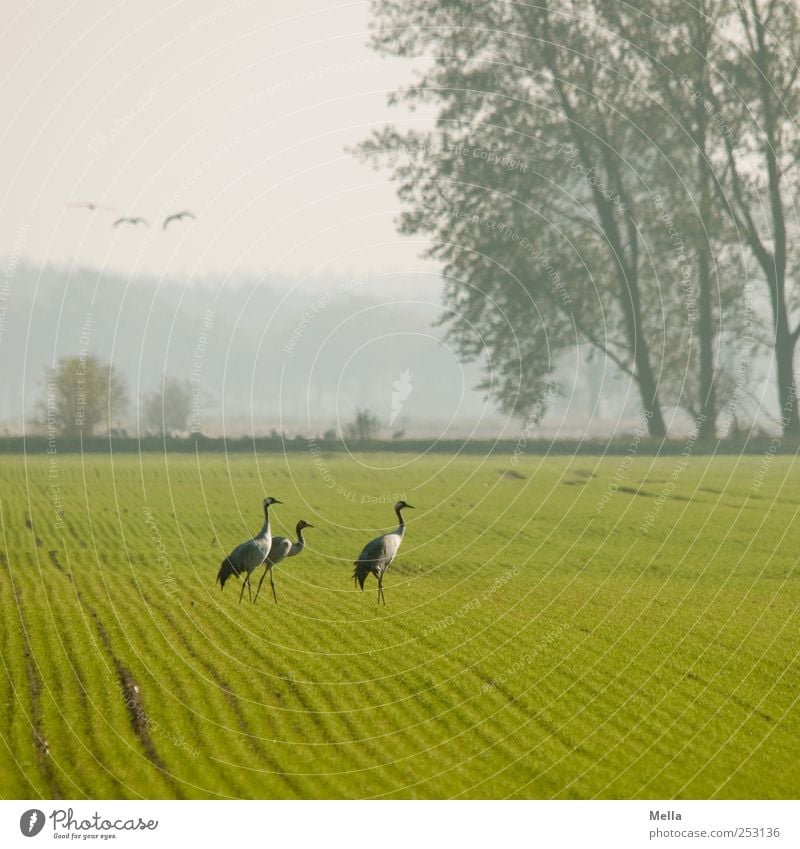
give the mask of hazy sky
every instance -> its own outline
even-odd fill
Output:
[[[377,173],[342,150],[388,120],[421,125],[427,116],[386,107],[386,93],[412,77],[409,64],[381,59],[367,47],[368,3],[313,0],[188,0],[172,3],[148,0],[115,3],[6,0],[0,42],[0,94],[3,109],[0,154],[5,176],[0,185],[0,254],[113,268],[129,274],[139,270],[179,276],[240,271],[255,272],[364,274],[369,272],[434,270],[417,258],[423,245],[397,236],[393,222],[399,208],[387,173]],[[195,211],[199,220],[160,230],[163,215],[185,207]],[[154,228],[110,227],[116,215],[139,215],[149,219]],[[90,200],[112,206],[116,212],[67,209],[67,202]]]

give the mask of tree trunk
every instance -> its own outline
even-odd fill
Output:
[[[708,255],[704,244],[698,252],[698,282],[699,286],[698,307],[698,320],[697,324],[700,350],[699,355],[699,388],[700,416],[698,424],[698,438],[712,440],[716,435],[717,410],[713,352],[714,334],[712,307],[712,283]]]
[[[778,394],[781,407],[779,412],[783,436],[800,436],[793,359],[795,340],[789,328],[785,287],[787,259],[787,234],[781,187],[782,170],[779,166],[777,151],[779,147],[778,117],[779,109],[775,102],[771,82],[771,56],[767,41],[767,26],[758,9],[755,0],[751,0],[756,47],[754,62],[759,73],[765,142],[764,155],[767,168],[773,242],[772,256],[761,257],[770,291],[775,329],[775,349],[778,383]]]
[[[621,289],[621,303],[625,317],[629,345],[633,355],[635,374],[647,420],[649,437],[662,438],[666,437],[666,429],[658,396],[658,385],[652,370],[649,346],[642,328],[640,295],[639,295],[637,271],[627,267],[621,259],[622,253],[619,249],[617,263]]]
[[[612,251],[612,259],[616,265],[620,291],[619,300],[624,314],[628,345],[633,357],[635,378],[638,384],[647,420],[649,436],[653,438],[666,438],[666,429],[658,395],[658,385],[652,370],[649,348],[643,329],[640,291],[638,287],[638,250],[632,249],[633,256],[629,263],[626,259],[618,227],[610,205],[596,189],[595,196],[600,220]],[[636,238],[635,228],[630,228],[629,233],[632,246]]]
[[[634,361],[636,365],[636,376],[644,409],[647,417],[648,433],[651,438],[666,438],[666,429],[658,396],[658,388],[651,367],[649,349],[642,334],[638,332],[636,336]]]
[[[707,128],[708,118],[705,104],[709,101],[706,95],[707,55],[710,35],[706,16],[705,3],[699,3],[698,66],[695,87],[703,96],[695,100],[695,111],[698,177],[700,184],[700,198],[701,226],[697,249],[698,271],[698,308],[697,325],[699,348],[699,370],[698,379],[699,403],[698,438],[702,440],[713,440],[716,435],[717,406],[714,361],[714,347],[715,335],[712,306],[712,280],[710,264],[711,249],[706,230],[712,226],[711,187],[712,176],[707,153]]]
[[[652,370],[649,348],[642,326],[640,292],[638,286],[638,270],[635,263],[630,267],[623,261],[621,245],[617,232],[614,228],[610,230],[616,251],[618,273],[621,289],[621,303],[625,317],[628,340],[635,367],[635,374],[647,420],[649,436],[653,438],[666,438],[666,429],[658,395],[658,385]]]
[[[793,361],[795,341],[789,329],[783,293],[771,284],[770,289],[772,295],[773,315],[775,322],[775,351],[778,386],[778,398],[780,405],[779,415],[783,436],[800,436],[800,422],[798,418],[798,406]]]

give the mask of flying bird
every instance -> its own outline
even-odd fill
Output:
[[[114,211],[113,207],[103,205],[92,202],[79,202],[73,203],[66,204],[67,208],[80,208],[87,209],[93,212],[97,210]]]
[[[413,506],[402,500],[393,505],[400,525],[396,530],[378,537],[369,542],[365,547],[354,564],[353,580],[358,582],[363,592],[364,583],[369,574],[374,574],[378,582],[378,604],[382,599],[385,606],[385,598],[382,586],[383,577],[396,556],[405,533],[405,525],[401,511],[405,509],[414,509]]]
[[[263,500],[264,523],[260,532],[252,539],[239,545],[222,561],[217,578],[222,590],[226,581],[232,575],[239,577],[242,573],[246,573],[240,594],[239,603],[241,603],[245,586],[247,586],[250,599],[252,601],[250,578],[253,571],[264,563],[270,551],[272,540],[272,536],[270,528],[269,507],[273,504],[283,503],[274,498],[268,497]]]
[[[147,227],[151,225],[144,219],[140,217],[121,217],[114,222],[112,226],[116,227],[121,224],[126,224],[137,225],[142,224]]]
[[[307,528],[313,528],[313,526],[301,519],[296,526],[297,542],[283,536],[273,537],[269,553],[264,563],[265,569],[259,582],[254,601],[257,601],[261,586],[268,572],[275,602],[277,605],[277,598],[272,571],[274,565],[289,557],[296,556],[302,552],[305,546],[305,541],[302,535],[302,531]]]
[[[196,216],[189,210],[185,210],[180,212],[169,215],[164,221],[162,227],[165,230],[171,221],[179,221],[185,218],[190,218],[196,220]]]

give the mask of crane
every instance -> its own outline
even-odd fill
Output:
[[[151,226],[144,218],[138,217],[122,217],[113,222],[112,227],[116,227],[122,224],[126,224],[137,225],[142,224],[147,227]]]
[[[302,535],[302,531],[307,528],[312,528],[314,526],[301,519],[296,526],[297,542],[283,536],[273,537],[269,553],[264,563],[265,569],[259,582],[254,602],[257,600],[260,589],[265,577],[269,573],[271,586],[275,602],[277,605],[277,597],[273,579],[272,570],[274,565],[289,557],[296,556],[302,552],[305,546],[305,541]]]
[[[247,586],[250,599],[252,601],[250,578],[253,571],[259,566],[264,563],[270,551],[272,540],[272,536],[270,528],[269,507],[273,504],[281,504],[279,500],[267,496],[263,501],[264,523],[260,532],[252,539],[237,546],[222,562],[218,573],[217,580],[223,590],[226,581],[232,574],[238,577],[245,571],[246,575],[240,594],[239,603],[241,603],[245,586]]]
[[[196,217],[190,210],[185,210],[172,214],[166,217],[163,222],[162,229],[166,230],[171,221],[180,221],[186,218],[196,219]]]
[[[400,525],[396,530],[373,539],[365,546],[355,563],[353,577],[363,591],[365,580],[369,574],[375,575],[378,582],[378,604],[382,599],[385,606],[385,598],[382,586],[383,577],[396,555],[404,536],[405,525],[401,511],[405,509],[415,509],[402,499],[393,506]]]

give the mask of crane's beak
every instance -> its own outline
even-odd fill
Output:
[[[313,528],[315,527],[311,524],[306,524],[306,528]]]
[[[413,506],[407,503],[406,502],[404,510],[405,509],[415,509]]]
[[[283,502],[279,500],[275,499],[272,499],[272,504],[283,504]]]

